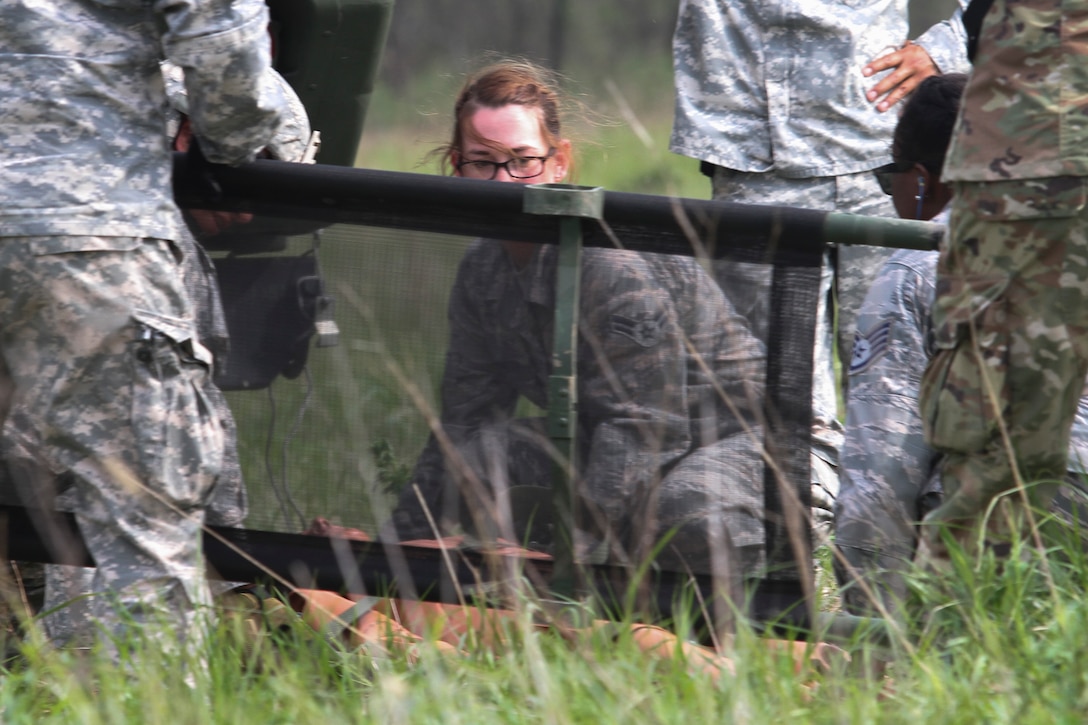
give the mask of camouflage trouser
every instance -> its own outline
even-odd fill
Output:
[[[922,380],[920,407],[928,442],[944,454],[941,471],[945,494],[942,505],[926,517],[920,559],[946,557],[940,534],[945,527],[959,541],[968,545],[996,495],[1008,492],[1001,514],[988,519],[984,536],[994,541],[1006,540],[1011,532],[1006,513],[1012,516],[1011,529],[1021,528],[1025,512],[1017,481],[1027,484],[1026,497],[1033,507],[1046,508],[1065,470],[1071,426],[1088,369],[1088,214],[1085,179],[1067,177],[1038,180],[956,184],[948,247],[942,251],[938,268],[937,296],[932,315],[936,350]]]
[[[90,598],[94,569],[60,565],[45,565],[44,570],[44,599],[40,621],[51,641],[58,645],[78,645],[94,637],[94,624],[90,615]],[[216,368],[221,370],[228,348],[228,333],[214,268],[206,252],[189,234],[183,234],[177,241],[185,256],[182,267],[184,284],[192,303],[198,338],[212,352]],[[237,451],[235,422],[223,392],[214,384],[212,376],[206,376],[204,391],[223,429],[224,443],[223,461],[206,514],[206,524],[214,526],[241,526],[248,509],[248,500]],[[67,512],[75,509],[73,492],[65,492],[58,501],[58,508]],[[224,587],[233,587],[236,583],[210,581],[213,593]]]
[[[822,271],[816,320],[816,339],[813,357],[813,471],[812,478],[813,514],[817,532],[826,533],[830,526],[832,505],[837,494],[839,455],[843,442],[843,430],[837,416],[838,401],[833,359],[836,348],[840,360],[850,361],[857,313],[872,281],[891,250],[866,246],[844,245],[836,250],[834,266],[829,256]],[[882,216],[894,216],[894,209],[869,172],[832,177],[786,178],[770,173],[748,173],[717,167],[713,180],[713,199],[740,203],[764,204]],[[715,276],[738,311],[746,316],[755,334],[764,342],[773,331],[768,330],[771,269],[767,265],[720,262],[715,264]],[[832,287],[837,301],[837,338],[833,336]]]
[[[13,237],[0,239],[0,351],[14,385],[3,432],[4,456],[16,472],[16,482],[24,499],[37,499],[43,492],[32,489],[62,472],[71,473],[77,524],[97,567],[89,605],[92,618],[116,637],[134,626],[160,636],[164,646],[200,642],[210,597],[204,575],[200,530],[222,454],[222,432],[202,390],[210,361],[206,352],[193,338],[190,308],[172,245],[162,240],[91,237]]]

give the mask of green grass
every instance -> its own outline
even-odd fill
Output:
[[[463,656],[443,656],[424,643],[418,662],[399,655],[372,661],[364,652],[344,652],[326,645],[300,624],[258,639],[248,635],[237,617],[224,615],[212,640],[209,676],[191,690],[177,676],[184,663],[147,648],[127,673],[94,654],[54,653],[31,638],[6,665],[0,689],[0,720],[6,723],[404,723],[675,723],[679,722],[956,723],[1083,723],[1088,702],[1088,562],[1078,548],[1040,559],[1030,552],[999,565],[990,557],[975,561],[958,558],[951,576],[914,578],[910,610],[915,617],[892,653],[858,642],[845,644],[853,663],[795,672],[790,659],[769,649],[765,641],[742,629],[727,651],[738,671],[717,681],[688,667],[682,658],[648,658],[627,637],[579,636],[565,638],[532,629],[529,611],[508,632],[508,644],[495,649],[466,647]],[[892,660],[884,676],[876,676],[863,663],[874,657]]]

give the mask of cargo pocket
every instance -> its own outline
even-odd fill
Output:
[[[951,319],[934,330],[934,352],[921,382],[921,412],[927,440],[938,450],[968,454],[980,452],[997,436],[999,421],[1007,409],[1009,402],[1007,374],[1009,349],[1009,337],[1004,298],[998,298],[988,302],[968,319]]]
[[[128,358],[131,371],[132,403],[131,418],[136,449],[133,453],[144,482],[173,505],[184,511],[206,505],[222,464],[223,438],[221,426],[202,387],[210,374],[211,354],[187,335],[187,330],[170,319],[138,311],[134,314],[136,334],[130,345]]]

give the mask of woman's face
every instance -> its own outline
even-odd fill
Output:
[[[466,126],[462,134],[464,139],[462,152],[452,159],[455,169],[466,162],[482,161],[503,162],[516,158],[537,157],[548,157],[543,163],[543,170],[539,175],[528,178],[515,178],[505,166],[495,169],[494,180],[532,184],[559,182],[565,177],[569,163],[570,143],[565,139],[553,150],[543,138],[539,109],[515,104],[510,104],[496,108],[481,107],[462,122]],[[479,176],[482,166],[475,166],[472,172],[458,170],[456,175]],[[487,140],[486,144],[476,138]]]

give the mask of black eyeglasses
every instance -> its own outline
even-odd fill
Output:
[[[490,180],[495,178],[500,168],[504,169],[511,178],[524,179],[535,178],[543,173],[547,160],[555,155],[557,149],[551,148],[546,156],[526,156],[514,157],[503,162],[499,162],[488,160],[475,160],[463,161],[456,165],[457,170],[462,176],[479,179]]]
[[[892,195],[892,175],[898,173],[904,173],[911,170],[916,165],[912,162],[906,161],[894,161],[872,170],[872,172],[876,179],[883,193],[887,195]]]

